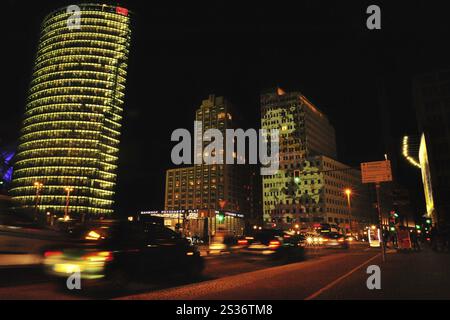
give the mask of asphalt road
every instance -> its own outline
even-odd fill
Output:
[[[155,291],[147,293],[123,297],[123,299],[169,299],[192,300],[238,300],[281,299],[285,300],[296,299],[307,299],[316,298],[331,284],[338,283],[355,274],[365,273],[364,265],[378,259],[378,251],[372,250],[359,249],[340,252],[335,252],[313,258],[306,261],[271,267],[250,272],[241,273],[209,281]],[[365,287],[365,278],[363,283]]]
[[[359,246],[347,250],[331,249],[308,250],[308,260],[289,264],[285,264],[257,257],[249,257],[236,254],[229,254],[207,257],[204,277],[195,283],[187,283],[182,279],[174,277],[161,279],[160,283],[131,283],[125,291],[112,293],[79,291],[73,292],[62,288],[43,275],[39,269],[6,269],[0,270],[0,299],[112,299],[226,299],[304,299],[353,269],[377,254],[375,250]]]

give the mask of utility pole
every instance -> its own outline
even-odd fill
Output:
[[[383,230],[383,226],[382,213],[380,205],[380,183],[376,183],[375,188],[376,186],[376,191],[377,207],[379,219],[379,227],[380,233],[379,238],[380,236],[379,242],[380,240],[380,245],[382,253],[382,261],[384,262],[386,261],[385,252],[385,248]]]
[[[386,259],[385,254],[385,245],[384,241],[382,212],[380,204],[380,183],[392,181],[391,165],[389,160],[387,160],[387,154],[384,161],[376,161],[361,163],[361,167],[362,183],[375,183],[377,204],[378,215],[379,223],[379,232],[380,230],[379,239],[380,245],[382,252],[382,260],[384,263]]]

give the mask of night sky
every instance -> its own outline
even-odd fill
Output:
[[[401,137],[405,134],[418,134],[412,101],[411,80],[416,73],[448,67],[450,54],[448,45],[450,26],[446,8],[424,1],[337,1],[204,1],[162,2],[137,0],[118,2],[134,12],[135,21],[128,76],[117,197],[118,210],[123,214],[133,213],[137,210],[163,208],[165,169],[170,168],[171,132],[178,127],[192,129],[195,110],[209,94],[224,95],[234,103],[245,128],[259,128],[259,93],[261,89],[279,85],[287,90],[299,90],[328,115],[336,130],[339,161],[356,166],[362,161],[382,160],[385,152],[397,164],[394,176],[398,182],[408,188],[422,207],[420,171],[411,167],[400,157]],[[39,35],[39,25],[46,14],[59,7],[75,3],[70,1],[10,1],[3,2],[2,29],[3,43],[1,52],[3,78],[0,125],[0,147],[15,145],[18,135]],[[369,4],[378,4],[382,11],[382,30],[371,31],[366,28],[366,9]],[[379,103],[382,91],[385,97],[384,107]]]

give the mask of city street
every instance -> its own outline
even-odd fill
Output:
[[[64,290],[41,275],[39,270],[1,270],[0,299],[138,299],[179,299],[183,300],[200,299],[383,299],[450,298],[450,279],[446,272],[450,266],[450,255],[435,253],[428,249],[418,253],[387,253],[387,262],[383,264],[378,250],[364,246],[359,246],[346,250],[330,249],[308,250],[308,260],[284,265],[278,262],[247,257],[237,254],[229,254],[206,257],[206,267],[203,278],[194,284],[175,278],[162,280],[155,283],[131,283],[125,292],[109,294],[79,292],[75,294]],[[381,290],[368,290],[366,286],[368,275],[366,271],[367,265],[378,264],[381,268]]]
[[[198,315],[207,317],[206,304],[223,305],[222,315],[269,316],[283,300],[289,300],[290,318],[304,313],[298,301],[334,300],[450,300],[450,48],[444,40],[450,31],[447,7],[422,3],[405,5],[388,1],[347,3],[330,1],[246,2],[218,1],[169,3],[130,0],[77,2],[62,0],[24,2],[9,0],[4,9],[5,50],[1,51],[5,81],[0,122],[0,300],[64,300],[99,300],[144,301],[147,314],[167,314],[169,304],[177,305],[176,316]],[[343,314],[342,308],[320,309],[314,304],[315,314],[325,313],[328,317]],[[163,311],[148,309],[149,304],[158,305]],[[188,308],[188,303],[206,306]],[[252,302],[263,300],[262,308]]]

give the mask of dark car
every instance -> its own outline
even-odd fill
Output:
[[[86,283],[98,282],[120,288],[133,278],[142,279],[154,275],[166,275],[172,273],[176,273],[194,277],[199,276],[203,269],[203,260],[195,246],[191,245],[187,239],[183,238],[177,233],[161,225],[152,223],[130,222],[117,222],[119,223],[96,224],[80,229],[73,233],[78,239],[71,244],[63,247],[56,247],[46,250],[44,254],[44,269],[50,274],[63,280],[75,272],[79,272],[82,280]]]
[[[336,232],[332,232],[328,233],[322,234],[323,244],[326,247],[333,248],[337,248],[348,249],[349,245],[348,241],[344,235]]]
[[[281,230],[267,229],[263,229],[256,232],[250,236],[244,237],[238,240],[238,244],[242,246],[241,252],[248,254],[263,255],[275,258],[289,260],[296,260],[304,258],[304,254],[305,238],[301,235],[286,232]]]

